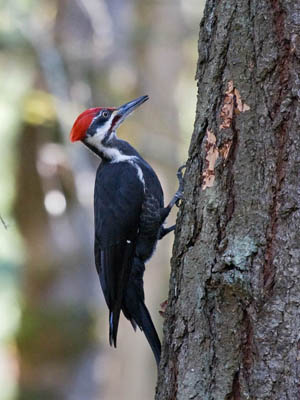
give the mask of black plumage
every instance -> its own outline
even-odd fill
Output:
[[[144,263],[152,256],[165,216],[163,205],[163,192],[157,176],[149,165],[141,157],[135,158],[121,162],[112,162],[105,159],[99,166],[96,177],[94,201],[95,213],[95,261],[105,299],[109,309],[110,343],[116,346],[117,334],[120,312],[122,310],[126,318],[130,320],[134,328],[137,324],[144,332],[154,353],[157,362],[159,362],[160,352],[160,342],[149,313],[144,303],[143,275],[145,268]],[[150,193],[149,187],[153,188]]]

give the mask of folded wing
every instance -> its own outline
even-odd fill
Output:
[[[112,164],[105,164],[100,166],[97,172],[94,203],[95,209],[95,261],[105,299],[109,309],[109,321],[110,331],[109,336],[110,344],[116,347],[118,326],[122,302],[127,286],[132,264],[138,232],[140,210],[142,206],[144,195],[144,189],[143,184],[138,175],[134,164],[127,162]]]

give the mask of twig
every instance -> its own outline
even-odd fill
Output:
[[[8,226],[0,214],[0,218],[1,222],[6,230],[8,229]]]

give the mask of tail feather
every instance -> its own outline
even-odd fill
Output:
[[[118,256],[116,259],[114,272],[113,270],[108,271],[112,274],[111,280],[111,288],[112,298],[109,304],[110,313],[109,314],[109,342],[111,346],[117,347],[117,335],[119,323],[121,309],[125,291],[129,277],[131,268],[132,258],[132,253],[134,249],[133,242],[129,241],[123,244],[122,250],[118,253],[123,255],[122,256],[123,259],[120,267]]]
[[[153,323],[149,312],[144,302],[140,302],[140,306],[139,308],[140,314],[139,318],[135,319],[137,323],[140,328],[144,333],[151,348],[153,352],[157,365],[159,365],[161,353],[161,343]]]
[[[109,314],[109,342],[111,347],[113,345],[116,349],[117,345],[117,335],[119,322],[120,314],[120,309],[119,309],[114,312],[112,310]]]
[[[134,330],[136,330],[136,325],[143,331],[150,346],[153,352],[157,365],[159,365],[161,352],[161,343],[151,318],[149,311],[144,303],[143,299],[139,298],[137,294],[132,290],[127,291],[127,295],[125,298],[124,304],[122,306],[122,310],[126,318],[130,320]],[[130,289],[133,289],[132,285]]]
[[[125,295],[122,304],[122,310],[125,316],[131,323],[134,329],[138,326],[143,331],[155,357],[157,365],[159,365],[161,352],[161,344],[153,323],[149,312],[144,302],[143,276],[145,268],[144,261],[136,257],[134,257],[130,276],[128,282]]]

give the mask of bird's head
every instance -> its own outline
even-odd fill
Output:
[[[107,145],[115,135],[116,130],[125,119],[139,106],[149,99],[147,95],[138,98],[125,104],[118,108],[112,107],[101,107],[91,108],[81,113],[77,118],[70,133],[70,140],[73,142],[78,141],[82,141],[89,146],[100,149]]]

